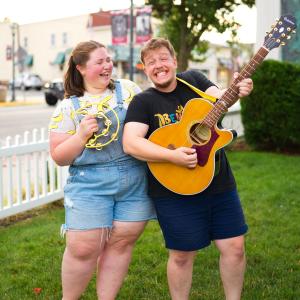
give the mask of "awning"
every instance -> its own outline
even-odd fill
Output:
[[[129,61],[130,57],[130,51],[129,46],[119,45],[109,45],[108,48],[113,51],[113,60],[116,61]],[[140,62],[140,47],[134,47],[133,50],[133,61],[134,65],[135,65]]]
[[[68,55],[72,53],[73,48],[69,48],[65,50],[65,54]]]
[[[65,52],[59,52],[56,56],[55,61],[54,59],[53,64],[55,64],[62,65],[65,61]]]
[[[28,55],[25,57],[24,64],[26,66],[31,67],[33,64],[33,55]]]

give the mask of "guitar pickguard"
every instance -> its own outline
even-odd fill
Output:
[[[207,144],[201,145],[193,145],[192,148],[196,149],[198,164],[199,166],[203,167],[207,162],[212,148],[219,136],[217,132],[216,132],[214,128],[211,128],[211,137]]]

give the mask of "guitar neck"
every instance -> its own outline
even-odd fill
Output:
[[[250,61],[242,70],[239,74],[239,75],[233,82],[220,99],[220,100],[225,102],[227,109],[231,106],[239,99],[238,95],[238,91],[237,84],[242,80],[246,78],[250,78],[257,68],[262,62],[266,56],[269,52],[266,48],[263,47],[262,46]]]
[[[202,122],[211,127],[212,127],[216,124],[218,120],[227,110],[231,106],[239,99],[238,94],[238,90],[237,84],[242,80],[246,78],[250,78],[256,69],[262,62],[269,52],[269,50],[264,47],[261,47],[246,66],[242,70],[239,74],[239,76],[234,80],[230,86],[217,102],[212,110],[206,117]]]

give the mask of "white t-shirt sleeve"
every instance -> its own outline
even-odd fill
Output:
[[[134,95],[135,95],[141,92],[142,91],[140,87],[135,83],[129,80],[125,79],[120,79],[120,81],[122,89],[122,97],[124,102],[127,107],[129,103],[130,103]]]
[[[75,115],[72,103],[70,99],[65,99],[59,103],[54,112],[51,118],[49,126],[49,131],[60,133],[74,134],[76,131],[76,124]]]

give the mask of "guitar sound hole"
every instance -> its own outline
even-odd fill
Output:
[[[203,124],[202,124],[197,123],[193,125],[190,130],[190,137],[193,142],[194,143],[202,145],[206,143],[210,140],[211,135],[211,131],[209,127]]]

